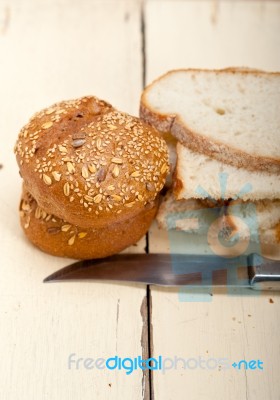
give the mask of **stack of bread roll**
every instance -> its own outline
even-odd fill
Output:
[[[168,170],[168,151],[164,141],[155,129],[136,118],[117,110],[106,102],[93,97],[84,97],[79,99],[60,102],[34,115],[20,133],[15,148],[15,152],[23,183],[23,190],[20,206],[21,225],[30,241],[42,250],[54,255],[82,259],[105,257],[121,251],[128,246],[138,241],[147,231],[157,211],[158,195],[164,185]]]
[[[157,218],[161,228],[180,230],[193,233],[211,234],[212,212],[204,212],[208,209],[220,208],[221,213],[215,218],[219,221],[215,234],[228,240],[251,241],[280,247],[280,73],[273,73],[240,68],[230,68],[222,70],[207,70],[191,69],[171,71],[159,78],[146,88],[142,94],[140,115],[143,120],[162,132],[169,145],[174,172],[172,182],[172,187],[161,205]],[[191,215],[197,216],[195,225]],[[201,226],[205,227],[202,233]]]

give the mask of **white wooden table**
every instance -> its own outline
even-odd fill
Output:
[[[183,67],[223,67],[237,65],[280,71],[280,1],[156,0],[78,0],[0,0],[0,98],[1,112],[0,125],[1,201],[0,332],[0,398],[4,400],[69,400],[83,399],[168,400],[179,399],[280,400],[280,297],[275,293],[265,293],[258,296],[231,296],[215,291],[208,302],[179,301],[178,291],[137,285],[89,283],[42,284],[42,278],[72,261],[44,255],[27,242],[20,230],[17,211],[21,187],[18,171],[12,149],[19,129],[34,112],[59,100],[93,94],[105,99],[120,109],[137,115],[141,90],[144,85],[169,69]],[[73,352],[77,358],[156,356],[194,358],[262,359],[265,370],[207,369],[176,369],[148,374],[138,370],[127,376],[123,370],[68,369],[68,358]],[[149,236],[149,252],[168,251],[167,235],[153,226]],[[127,251],[144,253],[145,238]]]

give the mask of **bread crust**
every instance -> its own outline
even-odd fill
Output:
[[[164,184],[168,170],[168,149],[160,134],[137,118],[118,111],[109,104],[89,95],[80,99],[60,102],[36,114],[20,132],[15,151],[21,175],[24,180],[27,189],[45,211],[67,221],[72,224],[86,228],[100,228],[135,217],[153,203]]]
[[[138,241],[147,231],[156,213],[158,205],[158,196],[150,209],[143,210],[133,218],[114,223],[104,228],[95,229],[93,228],[81,228],[48,213],[39,206],[34,198],[24,188],[20,204],[20,222],[24,232],[28,239],[37,247],[43,251],[54,256],[67,257],[77,259],[92,259],[110,256],[119,252]]]
[[[245,68],[237,68],[231,67],[219,70],[193,69],[182,69],[169,71],[146,87],[141,97],[140,110],[140,117],[146,122],[150,124],[158,130],[162,132],[170,132],[185,146],[196,152],[204,154],[217,160],[236,167],[245,168],[252,171],[257,170],[276,174],[280,173],[280,159],[249,154],[219,141],[206,137],[201,134],[190,129],[190,127],[182,121],[178,115],[174,114],[169,115],[160,113],[148,104],[147,95],[152,86],[166,76],[174,72],[182,72],[186,71],[193,72],[201,72],[205,71],[218,72],[228,72],[233,74],[237,73],[248,74],[254,73],[268,75],[275,75],[280,76],[280,72],[267,72]]]

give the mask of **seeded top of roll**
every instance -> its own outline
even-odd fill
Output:
[[[21,131],[15,147],[15,151],[22,176],[28,189],[37,201],[46,210],[79,226],[103,226],[111,220],[113,215],[132,216],[151,203],[163,186],[168,170],[168,156],[165,142],[153,128],[143,123],[137,118],[116,110],[109,104],[94,97],[84,97],[77,100],[60,102],[36,114]]]

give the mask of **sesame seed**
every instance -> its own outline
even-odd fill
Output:
[[[111,196],[114,200],[119,201],[123,200],[122,199],[121,196],[117,195],[113,195]]]
[[[67,164],[67,168],[70,174],[71,172],[71,174],[75,173],[75,169],[74,165],[70,162],[68,160]]]
[[[88,195],[85,195],[84,198],[86,200],[89,202],[93,202],[94,200],[94,198]]]
[[[65,196],[69,196],[70,192],[70,186],[68,182],[67,181],[64,185],[63,189],[64,193]]]
[[[100,150],[102,149],[102,143],[101,138],[97,138],[96,145],[97,149]]]
[[[90,164],[88,167],[88,168],[91,173],[95,173],[96,172],[96,168],[94,164]]]
[[[83,165],[81,173],[84,179],[87,179],[89,176],[88,169],[85,165],[84,167]]]
[[[42,219],[45,219],[47,216],[47,214],[45,210],[41,210]]]
[[[41,215],[41,210],[38,206],[35,211],[35,217],[36,219],[40,219]]]
[[[60,181],[61,177],[61,174],[56,171],[53,171],[52,174],[54,178],[56,181]]]
[[[67,153],[67,151],[66,147],[62,146],[63,145],[58,145],[59,151],[63,153]]]
[[[166,172],[168,169],[168,165],[164,163],[161,168],[161,172],[162,174]]]
[[[45,114],[48,115],[49,115],[55,112],[55,108],[50,108],[46,110]]]
[[[43,175],[43,180],[46,185],[51,185],[52,184],[52,180],[48,175],[44,174]]]
[[[140,171],[135,171],[129,176],[134,177],[139,177],[141,175]]]
[[[94,203],[98,203],[97,204],[101,202],[102,198],[102,194],[97,194],[93,199]]]
[[[149,191],[154,191],[155,189],[155,185],[152,183],[151,182],[147,182],[146,185],[146,189]]]
[[[82,239],[87,235],[87,232],[80,232],[78,235],[79,238]]]
[[[30,216],[28,216],[27,219],[26,223],[24,224],[24,228],[27,229],[29,228],[30,220]]]
[[[118,164],[122,164],[123,162],[123,160],[119,158],[115,157],[114,156],[111,160],[112,163]]]
[[[46,129],[50,128],[53,124],[53,122],[49,121],[45,123],[41,126],[42,129]]]
[[[31,207],[30,206],[27,202],[23,201],[21,206],[22,210],[29,212],[31,211]]]
[[[119,167],[116,165],[115,165],[112,171],[112,174],[114,178],[117,178],[119,175]]]
[[[70,246],[74,244],[76,236],[75,235],[71,237],[68,241],[68,245]]]
[[[125,203],[124,205],[129,208],[133,207],[134,203],[135,204],[134,200],[133,202]]]

